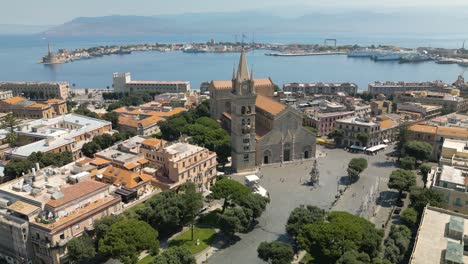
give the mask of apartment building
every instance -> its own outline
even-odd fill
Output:
[[[397,113],[407,114],[413,116],[413,119],[419,120],[417,119],[421,118],[427,119],[432,118],[438,116],[442,114],[442,108],[441,106],[433,105],[425,105],[420,103],[410,102],[406,102],[402,103],[398,103],[397,106]]]
[[[344,137],[340,140],[338,140],[337,145],[346,146],[357,147],[362,149],[366,147],[374,146],[390,142],[395,140],[397,136],[398,132],[398,123],[393,120],[389,119],[378,121],[374,119],[369,118],[365,119],[361,118],[353,117],[351,118],[342,119],[336,121],[336,128],[342,130],[344,133]],[[365,144],[358,139],[358,134],[363,133],[368,135],[368,142]]]
[[[441,194],[444,198],[445,203],[444,207],[455,212],[459,212],[464,214],[468,214],[468,171],[455,168],[455,167],[444,165],[440,167],[434,167],[431,171],[430,175],[428,175],[428,180],[427,185],[432,189],[436,191]]]
[[[0,221],[0,248],[6,249],[14,247],[9,256],[19,263],[24,263],[29,259],[21,259],[21,257],[31,255],[34,262],[56,264],[68,262],[66,244],[71,239],[93,230],[94,221],[99,219],[103,216],[120,213],[122,209],[121,204],[121,198],[112,194],[110,185],[103,183],[89,180],[89,172],[74,174],[72,164],[60,168],[50,167],[40,169],[37,163],[35,168],[31,168],[31,172],[24,176],[4,184],[0,185],[0,210],[6,211],[9,221]],[[0,252],[0,256],[5,256],[5,253]],[[6,241],[9,236],[12,240]]]
[[[11,90],[14,96],[24,96],[37,99],[44,100],[51,98],[60,98],[66,100],[68,96],[69,90],[69,82],[0,82],[0,90]]]
[[[461,140],[445,139],[442,146],[441,156],[439,162],[440,165],[446,165],[454,167],[458,169],[464,170],[468,170],[468,140]]]
[[[439,208],[427,206],[422,213],[420,225],[416,234],[415,243],[409,262],[411,264],[438,264],[442,263],[459,264],[468,263],[468,234],[467,230],[468,224],[468,216],[463,214],[453,212]]]
[[[94,154],[96,159],[106,160],[110,162],[109,164],[113,165],[114,167],[119,168],[133,172],[140,172],[141,169],[149,164],[149,160],[144,157],[140,152],[141,143],[147,139],[139,136],[135,136],[101,151]],[[99,162],[98,160],[94,162]]]
[[[113,111],[119,114],[119,125],[118,130],[121,132],[128,132],[132,133],[136,135],[145,136],[150,136],[155,134],[159,132],[159,127],[157,123],[166,119],[167,118],[180,113],[187,110],[184,108],[180,108],[164,107],[159,104],[145,104],[138,107],[124,107],[116,109]]]
[[[392,113],[393,109],[393,105],[392,101],[388,100],[386,100],[384,95],[379,95],[378,94],[377,99],[372,100],[370,103],[371,112],[372,116],[376,116],[384,114],[388,114]]]
[[[408,91],[396,93],[394,99],[396,103],[413,102],[423,104],[440,106],[447,111],[452,112],[463,111],[468,110],[468,100],[463,98],[456,95],[451,94],[442,92],[432,92],[424,90],[425,91]]]
[[[333,94],[337,93],[356,94],[358,87],[355,83],[323,83],[319,82],[317,83],[287,83],[283,85],[283,91],[286,92],[300,93],[309,94]]]
[[[0,113],[13,113],[17,117],[27,119],[47,119],[62,115],[67,113],[66,101],[59,99],[53,99],[40,103],[31,101],[23,97],[17,96],[2,100],[0,100]]]
[[[10,90],[0,90],[0,100],[3,100],[13,97],[13,92]]]
[[[78,159],[82,157],[81,148],[83,144],[91,141],[94,136],[109,132],[112,128],[111,122],[107,121],[74,114],[68,114],[49,119],[39,119],[20,125],[16,131],[18,134],[17,144],[20,146],[12,149],[8,155],[13,158],[13,157],[25,159],[33,152],[41,152],[46,153],[51,152],[58,153],[66,151],[72,152],[74,159]]]
[[[146,91],[160,93],[185,93],[190,91],[190,82],[184,81],[137,81],[131,80],[131,75],[128,71],[127,73],[113,73],[113,84],[114,92],[133,92]]]
[[[198,191],[203,192],[208,190],[215,184],[217,171],[216,168],[217,162],[216,157],[216,153],[212,152],[205,148],[182,142],[179,142],[163,148],[162,155],[164,166],[158,170],[157,175],[156,184],[163,188],[174,188],[186,182],[195,182]]]
[[[119,168],[111,165],[102,170],[102,173],[98,173],[96,176],[96,180],[106,183],[111,184],[119,188],[115,193],[121,196],[123,202],[127,203],[135,199],[139,199],[140,197],[148,193],[152,192],[152,188],[153,189],[151,184],[152,176],[144,173],[137,173]]]
[[[425,82],[391,82],[376,82],[368,84],[368,92],[373,95],[382,94],[386,96],[394,95],[394,94],[407,91],[422,91],[441,92],[450,93],[453,87],[441,81]]]
[[[316,112],[312,112],[304,111],[305,117],[305,125],[313,127],[318,130],[318,136],[323,136],[328,134],[336,129],[336,122],[341,119],[349,118],[354,116],[354,111],[336,112],[326,113]]]

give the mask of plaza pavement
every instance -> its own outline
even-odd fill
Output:
[[[260,185],[267,189],[270,194],[271,201],[263,215],[259,218],[259,222],[255,229],[246,234],[238,234],[240,240],[228,247],[218,251],[208,259],[208,263],[218,264],[245,263],[251,264],[260,263],[265,263],[257,257],[256,249],[262,241],[287,240],[288,238],[285,232],[285,225],[290,212],[295,208],[301,205],[314,205],[327,210],[338,210],[347,211],[354,214],[360,213],[365,196],[370,197],[369,193],[372,188],[377,192],[377,183],[380,175],[380,183],[379,190],[383,191],[384,199],[380,199],[382,203],[388,200],[394,192],[386,192],[386,186],[390,172],[395,169],[394,164],[391,160],[387,160],[386,153],[392,150],[393,146],[389,146],[387,150],[375,156],[349,153],[341,149],[327,149],[317,146],[317,151],[321,154],[317,161],[320,173],[320,186],[314,187],[306,185],[313,161],[296,162],[294,163],[269,165],[261,168],[258,174],[261,178]],[[347,177],[346,169],[349,162],[353,157],[363,157],[369,160],[369,167],[361,176],[359,181],[350,186],[333,207],[332,206],[339,189],[344,189]],[[381,220],[388,218],[390,204],[384,204],[378,211],[376,206],[368,206],[369,213],[362,212],[362,216],[371,219],[375,208],[377,212],[376,217],[370,220],[376,220],[378,226]],[[233,179],[243,182],[243,176],[234,176]],[[371,198],[373,202],[375,205],[375,199]]]

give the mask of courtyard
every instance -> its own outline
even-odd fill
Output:
[[[387,183],[389,175],[395,168],[395,163],[384,155],[392,150],[394,146],[389,146],[385,151],[373,156],[349,153],[341,149],[326,149],[317,145],[318,165],[320,173],[320,182],[318,187],[312,187],[307,184],[313,161],[308,161],[283,164],[275,164],[262,167],[258,174],[261,178],[260,185],[269,191],[271,201],[263,215],[258,219],[259,223],[252,231],[246,234],[238,234],[240,240],[229,246],[216,252],[212,257],[208,259],[208,263],[265,263],[257,257],[257,247],[261,241],[287,240],[288,238],[285,232],[285,225],[290,212],[296,207],[303,205],[314,205],[326,210],[340,210],[360,215],[374,222],[379,227],[388,217],[391,206],[388,201],[394,197],[394,191],[387,191]],[[356,157],[363,157],[368,159],[369,166],[362,174],[359,180],[348,188],[336,203],[334,202],[339,191],[345,189],[347,182],[347,176],[346,169],[349,161]],[[233,179],[244,182],[244,176],[234,176]]]

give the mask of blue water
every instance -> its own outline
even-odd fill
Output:
[[[128,71],[132,73],[132,80],[177,80],[190,81],[193,88],[198,88],[202,81],[231,79],[233,65],[237,64],[239,54],[189,54],[178,52],[135,52],[130,55],[115,55],[52,66],[41,65],[36,62],[47,52],[47,42],[51,41],[54,49],[66,48],[71,49],[101,45],[147,43],[205,42],[212,38],[221,41],[234,41],[234,35],[202,35],[189,34],[185,35],[164,35],[141,37],[132,36],[128,37],[54,37],[47,39],[37,36],[0,36],[0,81],[67,81],[79,88],[104,88],[112,85],[112,73]],[[362,89],[367,89],[367,83],[375,81],[425,81],[438,80],[453,82],[464,69],[457,65],[438,65],[433,62],[414,64],[399,64],[395,62],[381,62],[377,63],[367,59],[348,58],[343,56],[289,57],[274,57],[264,56],[265,51],[258,50],[247,54],[248,63],[254,68],[255,77],[271,77],[275,83],[281,85],[287,82],[354,82]],[[454,48],[460,47],[463,41],[463,35],[385,35],[358,35],[342,33],[338,34],[293,34],[255,35],[255,42],[282,43],[304,43],[321,44],[325,38],[337,38],[339,44],[377,45],[381,44],[414,47],[424,46]]]

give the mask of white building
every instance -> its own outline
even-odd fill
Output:
[[[125,73],[113,73],[113,84],[114,92],[132,92],[147,91],[161,93],[184,93],[190,91],[190,82],[184,81],[132,81],[131,76],[129,72]]]
[[[13,92],[10,90],[0,90],[0,100],[3,100],[13,97]]]

